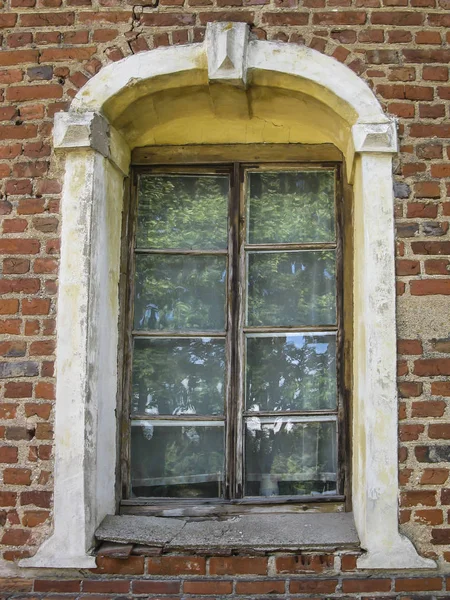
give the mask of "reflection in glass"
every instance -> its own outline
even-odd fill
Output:
[[[335,240],[334,198],[335,194],[334,171],[313,171],[257,172],[248,174],[247,200],[248,212],[248,243],[286,243],[331,242]]]
[[[335,291],[335,257],[332,251],[301,251],[297,252],[248,252],[248,299],[247,322],[250,326],[327,325],[336,324]]]
[[[270,411],[334,409],[336,405],[336,336],[332,334],[310,334],[294,333],[287,335],[269,335],[247,336],[246,343],[247,366],[246,373],[246,410],[259,412]]]
[[[302,417],[279,417],[274,419],[257,417],[246,418],[245,451],[245,496],[312,495],[336,494],[337,467],[336,444],[336,422],[331,420],[315,422],[302,420]]]
[[[226,256],[136,255],[134,328],[142,330],[223,330],[225,323],[226,269]]]
[[[186,175],[141,175],[139,179],[136,244],[137,248],[149,248],[164,249],[173,248],[196,249],[225,249],[227,245],[227,221],[229,186],[229,180],[227,176],[199,175],[192,176]]]
[[[189,414],[210,415],[224,414],[224,401],[225,345],[224,340],[207,338],[149,339],[138,338],[134,340],[132,380],[132,414],[177,415]]]
[[[193,422],[141,421],[132,421],[131,436],[131,483],[133,496],[150,497],[201,498],[223,497],[224,445],[224,422]]]

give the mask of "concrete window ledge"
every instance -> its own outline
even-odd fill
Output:
[[[107,516],[96,531],[95,535],[97,540],[127,544],[137,544],[160,549],[165,552],[176,551],[188,551],[193,552],[201,550],[260,551],[270,552],[279,551],[359,549],[360,543],[355,527],[352,513],[313,513],[308,514],[259,514],[235,516],[226,519],[195,521],[184,519],[142,516]]]

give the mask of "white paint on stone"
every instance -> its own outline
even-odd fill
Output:
[[[79,91],[68,114],[56,117],[55,147],[67,153],[62,206],[62,241],[57,333],[58,352],[55,439],[56,445],[54,533],[33,558],[20,561],[23,566],[56,567],[91,567],[95,561],[89,553],[95,530],[105,515],[114,512],[114,486],[116,478],[116,425],[114,413],[117,382],[117,340],[120,222],[123,198],[122,176],[128,172],[130,151],[120,133],[105,121],[104,106],[114,98],[121,110],[127,102],[152,93],[152,82],[166,74],[165,84],[174,86],[180,74],[198,73],[205,86],[215,69],[207,66],[214,56],[225,56],[222,48],[211,48],[225,30],[238,32],[226,39],[225,55],[234,56],[242,51],[232,46],[237,41],[242,45],[242,25],[222,24],[217,35],[208,35],[205,43],[157,50],[139,54],[105,67]],[[242,63],[248,66],[248,84],[257,79],[258,85],[296,91],[320,101],[345,121],[351,148],[340,148],[347,153],[347,169],[354,172],[354,226],[355,268],[354,279],[353,501],[355,522],[365,554],[358,565],[367,569],[434,568],[434,562],[419,557],[410,541],[398,532],[397,429],[392,158],[396,148],[395,125],[383,112],[371,89],[348,68],[331,58],[305,47],[270,42],[250,41]]]
[[[247,67],[246,63],[248,38],[248,25],[245,23],[221,23],[207,23],[205,40],[208,65],[208,76],[210,82],[221,82],[231,84],[240,87],[246,87],[247,79]]]

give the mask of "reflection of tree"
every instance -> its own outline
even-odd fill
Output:
[[[331,422],[313,423],[295,423],[287,417],[279,417],[272,423],[263,423],[258,425],[259,417],[253,417],[247,428],[246,461],[246,473],[259,475],[258,480],[263,480],[264,475],[283,476],[273,493],[287,495],[319,493],[335,489],[336,457],[336,432],[335,423]],[[249,481],[247,485],[253,494],[260,495],[259,481],[255,484]],[[331,478],[323,481],[325,473],[333,474]],[[297,474],[302,474],[300,479]]]
[[[223,427],[199,427],[185,426],[175,427],[159,426],[155,423],[149,423],[144,427],[133,427],[131,448],[132,462],[132,482],[135,495],[161,497],[165,496],[180,497],[205,497],[218,495],[218,487],[223,479]],[[161,482],[150,486],[144,478],[165,478],[167,483]],[[184,476],[187,480],[193,475],[208,475],[193,484],[183,480]],[[139,460],[132,459],[139,456]]]
[[[139,188],[137,229],[136,242],[137,247],[161,248],[208,249],[223,249],[227,247],[227,225],[229,182],[226,176],[154,176],[144,175],[140,177]]]
[[[187,414],[212,415],[223,414],[224,406],[224,386],[225,350],[223,340],[201,339],[136,339],[134,343],[132,412],[142,414],[155,414],[166,415]]]
[[[336,401],[335,337],[331,335],[321,336],[294,334],[292,336],[252,337],[247,338],[247,409],[258,411],[299,410],[312,410],[334,408]]]
[[[292,171],[281,173],[249,173],[250,216],[248,226],[250,243],[300,242],[327,242],[334,241],[334,171],[306,171],[300,172]]]
[[[137,255],[136,260],[135,303],[135,328],[150,330],[223,330],[225,314],[226,266],[225,256],[195,256]]]
[[[304,252],[250,253],[249,258],[248,291],[248,321],[250,325],[280,326],[287,325],[323,325],[335,323],[336,318],[335,305],[335,261],[334,252],[326,251],[302,251]]]

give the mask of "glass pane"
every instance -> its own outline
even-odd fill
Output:
[[[332,409],[336,407],[336,336],[332,334],[296,334],[285,335],[247,336],[246,395],[246,406],[248,411],[276,411]]]
[[[132,414],[177,415],[190,414],[211,415],[224,414],[225,341],[221,339],[202,338],[190,339],[134,339],[132,386]]]
[[[246,420],[245,496],[311,495],[325,495],[336,494],[337,467],[336,444],[336,421],[302,422],[300,417],[280,417],[275,419],[259,418],[255,416]]]
[[[252,326],[324,325],[335,324],[336,320],[335,291],[335,256],[333,251],[302,251],[298,252],[248,252],[248,310],[247,323]]]
[[[134,328],[144,330],[224,330],[225,321],[226,275],[226,256],[184,256],[162,255],[136,255]]]
[[[224,429],[223,422],[216,422],[205,424],[197,422],[192,423],[144,421],[133,421],[131,431],[131,483],[133,496],[154,497],[201,498],[223,497],[224,449]]]
[[[139,179],[136,247],[146,248],[223,249],[227,248],[227,219],[229,188],[229,180],[227,176],[204,175],[163,176],[141,175]]]
[[[334,213],[335,181],[334,171],[315,171],[258,172],[248,174],[247,204],[248,210],[248,243],[286,243],[331,242],[335,241],[335,217]]]

